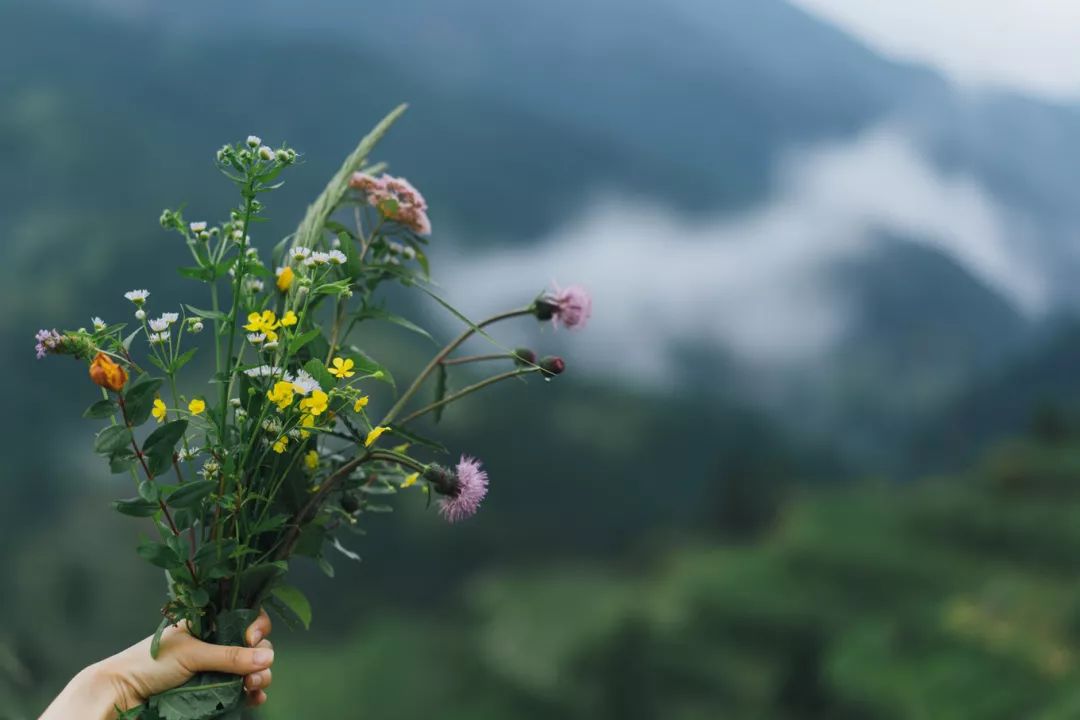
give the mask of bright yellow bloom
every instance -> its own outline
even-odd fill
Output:
[[[355,401],[354,406],[354,412],[359,413],[362,409],[368,405],[369,401],[369,396],[361,396]]]
[[[310,470],[316,470],[319,464],[319,459],[317,451],[311,450],[305,454],[304,461],[306,467]]]
[[[276,329],[281,326],[274,312],[270,310],[266,310],[261,313],[253,312],[248,315],[248,323],[244,326],[244,329],[254,333],[263,333],[268,341],[275,341],[279,338]]]
[[[166,418],[167,412],[167,408],[164,402],[158,396],[154,401],[151,413],[158,423],[162,423]]]
[[[299,321],[296,315],[293,310],[288,310],[282,317],[279,324],[283,327],[289,327],[295,325]]]
[[[418,481],[419,477],[419,472],[415,472],[410,474],[405,478],[400,487],[404,489],[409,487],[413,485]]]
[[[272,448],[275,452],[279,454],[284,453],[287,448],[288,442],[287,436],[282,436],[273,444]]]
[[[204,412],[206,408],[206,404],[204,400],[196,398],[189,402],[188,408],[192,415],[196,416]]]
[[[315,416],[308,414],[304,414],[301,418],[301,428],[300,432],[301,438],[306,439],[310,436],[311,432],[307,429],[314,427],[315,423]]]
[[[320,390],[313,390],[310,396],[303,399],[300,403],[300,409],[313,416],[318,416],[327,410],[328,406],[328,395],[324,392]]]
[[[368,434],[365,440],[365,447],[369,447],[384,433],[386,432],[391,428],[383,426],[379,426],[372,429]]]
[[[331,374],[340,379],[344,379],[356,375],[352,369],[354,366],[354,362],[352,359],[336,357],[331,362],[332,367],[328,370]]]
[[[272,402],[276,404],[279,410],[283,410],[290,406],[294,399],[294,386],[291,382],[285,381],[278,381],[267,394],[268,399]]]
[[[286,266],[277,274],[276,285],[280,292],[287,292],[291,286],[294,279],[294,273],[291,267]]]

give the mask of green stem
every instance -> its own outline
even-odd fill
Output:
[[[478,355],[446,359],[441,363],[445,366],[461,365],[476,362],[507,359],[516,359],[515,354],[505,353]]]
[[[476,330],[500,321],[533,313],[533,307],[529,306],[499,314],[482,321],[475,326],[468,328],[435,355],[397,402],[391,408],[378,425],[389,425],[400,412],[438,365],[443,362],[450,353],[475,334]]]
[[[438,401],[425,406],[410,414],[396,424],[402,426],[419,417],[440,407],[444,406],[472,393],[503,380],[514,378],[539,371],[540,367],[527,367],[513,370],[490,377],[482,381],[466,387],[455,393],[450,394]]]

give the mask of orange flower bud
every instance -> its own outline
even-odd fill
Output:
[[[114,361],[105,353],[99,352],[93,361],[89,369],[89,373],[92,381],[99,386],[118,392],[122,390],[128,379],[128,375],[125,369]]]

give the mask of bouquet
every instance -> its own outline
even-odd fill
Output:
[[[300,156],[290,147],[271,148],[255,135],[217,150],[216,165],[239,191],[239,203],[222,224],[187,220],[180,210],[164,210],[160,225],[181,236],[194,261],[179,274],[206,286],[199,303],[156,311],[150,291],[136,289],[124,294],[133,305],[134,326],[93,319],[91,329],[38,332],[37,355],[64,354],[85,362],[102,395],[84,414],[105,422],[93,445],[114,473],[130,473],[136,495],[114,502],[119,513],[148,520],[159,537],[139,544],[138,555],[166,572],[168,593],[155,641],[169,625],[184,622],[201,639],[222,644],[242,645],[242,632],[263,605],[291,622],[309,625],[312,607],[301,591],[286,582],[290,559],[297,555],[312,557],[329,575],[328,546],[356,559],[340,539],[369,513],[390,512],[389,496],[422,492],[452,524],[476,513],[488,490],[488,475],[479,461],[463,453],[456,462],[437,462],[447,449],[414,431],[413,422],[428,415],[437,420],[448,405],[495,383],[535,375],[548,380],[564,372],[564,360],[500,346],[485,329],[493,323],[530,316],[572,329],[584,326],[590,314],[590,296],[579,287],[547,290],[522,306],[473,323],[431,288],[427,254],[431,228],[424,196],[405,179],[382,174],[381,165],[367,165],[371,151],[405,107],[393,111],[360,143],[305,214],[295,233],[276,244],[266,265],[251,237],[266,210],[265,200]],[[431,338],[426,330],[387,309],[380,290],[395,283],[432,297],[464,324],[460,334],[437,352],[406,388],[398,392],[391,371],[351,341],[356,330],[369,321],[389,321]],[[123,715],[151,720],[198,720],[234,715],[244,695],[239,677],[202,673],[184,686],[154,697]],[[202,392],[181,396],[177,378],[194,357],[212,352],[214,372]],[[500,370],[471,384],[450,391],[449,373],[455,366],[474,363]],[[488,339],[496,351],[486,355],[454,356],[461,345],[474,335]],[[394,400],[377,412],[369,394],[374,383],[389,384]],[[419,391],[430,384],[435,393],[422,400]],[[192,340],[209,336],[213,342],[198,346]]]

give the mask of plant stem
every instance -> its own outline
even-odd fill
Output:
[[[442,361],[442,365],[446,366],[450,366],[466,364],[476,362],[496,360],[507,359],[515,359],[515,355],[508,353],[500,353],[496,354],[492,354],[468,356],[457,358],[449,358]]]
[[[294,522],[283,539],[283,545],[277,553],[277,559],[284,559],[288,557],[298,538],[303,524],[309,521],[327,495],[346,477],[371,457],[370,451],[365,453],[344,464],[324,481],[319,489],[294,517]]]
[[[420,373],[403,395],[391,408],[378,425],[389,425],[393,420],[404,408],[407,403],[437,366],[445,360],[447,356],[474,334],[478,329],[506,319],[532,314],[534,308],[530,306],[498,314],[480,322],[474,327],[469,327],[440,351]]]
[[[527,367],[513,370],[493,376],[448,395],[440,400],[418,409],[401,420],[397,425],[404,425],[413,420],[444,405],[451,403],[485,387],[507,379],[513,378],[539,371],[539,367]]]

